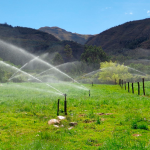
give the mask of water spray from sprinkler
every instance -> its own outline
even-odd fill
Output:
[[[25,64],[20,68],[19,69],[19,70],[15,72],[8,80],[9,81],[13,78],[14,78],[17,73],[21,71],[20,70],[21,70],[31,62],[38,58],[40,56],[38,56],[34,58],[27,63]]]
[[[3,63],[5,65],[7,65],[13,68],[18,71],[19,71],[24,74],[42,83],[43,82],[39,79],[28,73],[17,68],[18,67],[11,66],[8,64],[2,61],[0,62]],[[57,89],[52,86],[48,84],[45,84],[48,86],[60,93],[62,96],[63,94],[63,93]],[[15,77],[11,78],[12,79]]]
[[[42,74],[53,69],[54,69],[63,75],[67,77],[73,81],[73,83],[77,83],[78,84],[85,89],[88,90],[87,88],[77,81],[71,77],[67,74],[58,69],[57,67],[61,66],[60,65],[56,66],[54,66],[40,59],[38,60],[41,61],[41,62],[46,64],[47,65],[51,67],[51,68],[44,71],[36,75],[37,76]]]

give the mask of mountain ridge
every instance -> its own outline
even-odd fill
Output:
[[[137,53],[137,50],[142,49],[146,49],[150,55],[150,18],[146,18],[146,19],[127,22],[123,24],[113,27],[100,33],[88,39],[89,40],[85,43],[88,45],[92,45],[101,46],[105,52],[109,53],[110,54],[117,55],[120,53],[124,54],[122,55],[127,55],[127,51],[131,51],[135,50]],[[145,57],[144,54],[143,56]],[[141,55],[140,53],[139,55]]]
[[[37,30],[41,30],[40,31],[46,32],[53,35],[58,38],[58,39],[62,41],[63,40],[65,40],[74,41],[83,45],[88,39],[88,38],[93,36],[94,35],[82,34],[74,33],[67,31],[66,30],[55,26],[56,27],[52,27],[44,26],[46,27],[42,27]]]
[[[69,60],[65,59],[65,54],[64,49],[67,44],[71,46],[73,56],[71,60],[70,61],[80,60],[80,57],[84,50],[84,49],[83,45],[80,44],[73,41],[61,41],[54,36],[45,32],[30,28],[25,27],[21,27],[17,26],[18,27],[12,27],[11,25],[5,24],[0,24],[0,39],[5,42],[12,44],[15,46],[22,48],[29,52],[33,54],[39,55],[45,53],[49,53],[49,55],[52,53],[56,53],[56,52],[60,53],[64,60],[64,62],[67,62]],[[2,54],[5,53],[5,48],[3,48],[0,44],[0,56],[3,60],[10,61],[8,60],[12,58],[10,57],[9,56],[7,60],[6,58],[6,54]],[[15,62],[14,59],[13,62]]]

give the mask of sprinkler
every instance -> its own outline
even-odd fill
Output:
[[[90,89],[89,91],[89,98],[90,96]]]
[[[65,98],[64,105],[64,110],[66,116],[67,114],[67,103],[66,98],[67,94],[64,94]]]

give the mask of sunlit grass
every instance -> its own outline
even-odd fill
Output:
[[[67,150],[74,149],[146,149],[150,149],[149,141],[150,137],[149,131],[150,127],[150,116],[149,109],[150,105],[149,88],[150,84],[146,81],[145,86],[146,96],[142,96],[142,90],[140,97],[137,92],[136,86],[134,86],[135,90],[135,94],[129,93],[118,85],[96,85],[84,84],[85,87],[90,90],[91,95],[89,98],[89,91],[82,88],[77,84],[73,83],[67,86],[62,84],[53,84],[54,87],[67,94],[67,110],[68,114],[66,120],[61,123],[65,126],[58,129],[52,125],[50,126],[47,124],[48,120],[57,117],[57,100],[60,99],[60,115],[64,115],[63,111],[64,109],[64,96],[58,92],[48,87],[43,83],[17,83],[1,84],[0,89],[1,92],[0,97],[0,146],[1,149],[54,149],[61,149]],[[79,124],[72,129],[68,131],[69,122],[76,122]]]

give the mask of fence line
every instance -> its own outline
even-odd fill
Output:
[[[126,84],[127,82],[128,90],[129,94],[130,92],[130,82],[123,81],[122,79],[119,79],[119,84],[122,89],[123,89],[123,84],[125,88],[126,91]],[[145,82],[143,77],[142,79],[142,87],[143,95],[145,95]],[[132,93],[135,94],[135,91],[134,84],[132,81],[131,85],[132,89]],[[139,96],[140,94],[140,84],[141,83],[137,82],[138,94]],[[116,83],[116,78],[115,81]]]

